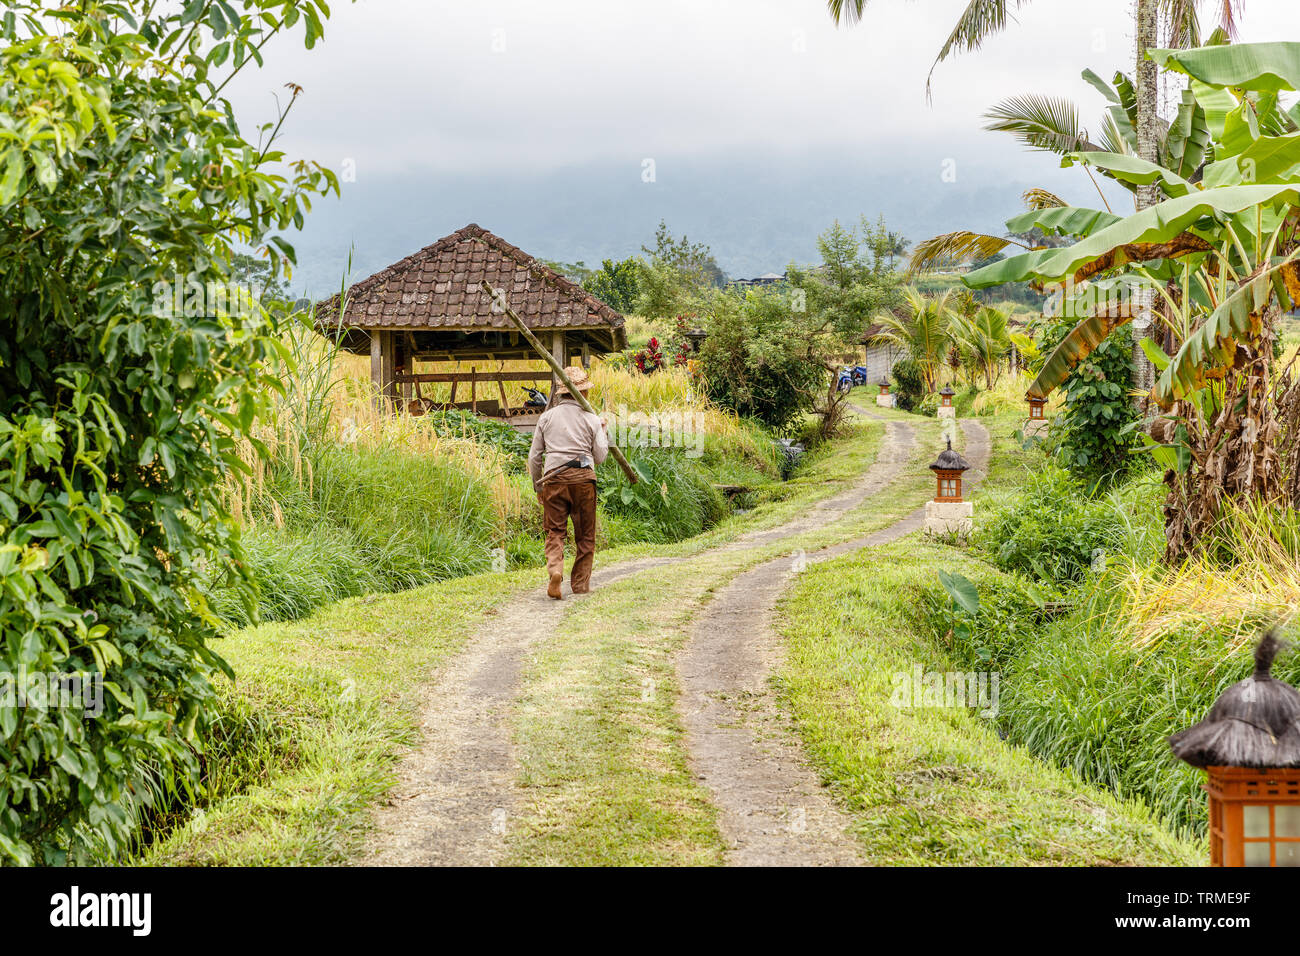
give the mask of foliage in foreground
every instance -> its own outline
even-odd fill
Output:
[[[267,140],[258,147],[243,140],[220,90],[270,35],[300,26],[310,47],[320,35],[324,3],[250,0],[241,16],[226,2],[159,5],[141,0],[62,5],[12,0],[0,25],[0,98],[6,105],[0,151],[0,300],[5,303],[0,368],[0,667],[16,680],[74,674],[103,682],[103,712],[32,699],[0,702],[0,859],[21,863],[85,860],[93,854],[117,855],[149,795],[189,784],[195,767],[191,740],[212,696],[208,676],[223,664],[209,645],[220,626],[203,597],[218,576],[244,579],[222,484],[229,469],[240,466],[235,442],[250,431],[261,395],[277,387],[266,371],[273,345],[261,303],[229,285],[234,244],[266,248],[274,268],[293,253],[277,232],[301,225],[312,195],[338,190],[333,175],[311,164],[286,165]]]
[[[1155,500],[1160,486],[1148,476],[1106,494],[1089,493],[1088,486],[1055,464],[1046,464],[1027,475],[1021,495],[980,520],[974,545],[998,568],[1058,587],[1080,583],[1091,570],[1122,555],[1148,559],[1158,552],[1161,537]]]

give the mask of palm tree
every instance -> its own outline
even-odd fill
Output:
[[[905,256],[911,244],[901,233],[891,232],[887,233],[885,238],[887,251],[889,257],[890,269],[893,270],[895,258]]]
[[[950,332],[954,313],[954,307],[951,292],[947,290],[935,298],[928,298],[912,286],[903,290],[903,303],[898,309],[877,315],[874,321],[882,326],[879,338],[905,351],[919,368],[927,391],[934,392],[937,371],[946,359],[952,340]]]
[[[1161,14],[1165,17],[1170,44],[1178,47],[1200,45],[1200,28],[1196,0],[1137,0],[1136,20],[1137,88],[1136,92],[1138,156],[1149,162],[1156,162],[1160,120],[1157,113],[1158,83],[1156,64],[1146,57],[1147,50],[1156,47]],[[955,52],[978,50],[987,38],[1006,29],[1012,11],[1028,4],[1031,0],[970,0],[933,63],[927,81],[928,95],[934,68]],[[870,0],[827,0],[828,9],[835,23],[856,23],[861,19]],[[1242,0],[1213,0],[1219,10],[1221,26],[1230,37],[1236,35],[1236,20]],[[1145,208],[1157,201],[1157,189],[1153,186],[1138,196],[1138,209]]]
[[[1200,28],[1197,10],[1198,0],[1137,0],[1135,17],[1136,37],[1136,131],[1138,157],[1158,165],[1162,123],[1158,113],[1158,71],[1155,63],[1145,55],[1158,43],[1160,19],[1164,14],[1170,44],[1178,47],[1200,45]],[[1031,0],[970,0],[932,65],[927,80],[927,96],[935,67],[955,52],[978,50],[988,37],[1005,29],[1012,11],[1028,4]],[[1152,325],[1153,294],[1148,290],[1139,290],[1134,304],[1143,318],[1135,325],[1134,350],[1134,385],[1140,389],[1149,388],[1155,372],[1141,346],[1142,333]],[[828,9],[835,23],[860,21],[869,0],[827,0]],[[1242,0],[1214,0],[1220,15],[1220,27],[1230,37],[1236,36],[1236,20]],[[1161,201],[1158,184],[1150,183],[1139,187],[1135,196],[1137,209],[1144,209]]]
[[[986,388],[992,389],[1000,376],[1003,363],[1011,349],[1010,333],[1006,314],[996,307],[985,305],[980,307],[969,317],[959,314],[954,315],[951,324],[951,336],[975,370],[983,374]]]

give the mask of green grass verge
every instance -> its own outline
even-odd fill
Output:
[[[223,682],[216,734],[210,735],[205,762],[222,778],[206,780],[210,792],[193,813],[139,856],[148,865],[317,865],[344,861],[358,849],[369,825],[369,809],[395,782],[395,766],[403,747],[416,739],[420,685],[463,645],[486,614],[535,582],[535,571],[457,578],[400,594],[356,598],[337,603],[302,622],[263,625],[237,632],[219,647],[240,678],[235,686]],[[238,734],[223,732],[232,723],[252,731]]]
[[[779,686],[809,753],[825,781],[854,816],[855,830],[870,861],[877,864],[1054,865],[1191,865],[1203,862],[1198,849],[1173,837],[1140,805],[1120,801],[1002,742],[987,720],[964,708],[894,707],[895,674],[910,674],[918,663],[926,672],[958,670],[944,651],[918,634],[909,597],[933,583],[936,568],[970,572],[973,559],[952,548],[910,540],[816,565],[804,573],[781,607],[781,626],[790,653]]]

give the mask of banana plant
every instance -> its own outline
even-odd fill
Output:
[[[1123,153],[1086,150],[1069,154],[1064,161],[1086,164],[1130,185],[1157,183],[1164,201],[1117,221],[1099,220],[1079,241],[1064,249],[1027,251],[969,274],[965,283],[977,288],[1013,281],[1064,283],[1066,306],[1082,298],[1091,285],[1141,284],[1155,290],[1161,307],[1153,311],[1175,345],[1173,356],[1144,343],[1159,372],[1151,397],[1174,428],[1174,441],[1157,443],[1176,450],[1167,531],[1170,558],[1185,556],[1212,527],[1221,500],[1255,496],[1274,501],[1280,488],[1274,364],[1275,317],[1300,301],[1300,111],[1282,109],[1278,94],[1300,86],[1300,44],[1253,44],[1153,53],[1159,64],[1189,75],[1192,104],[1179,148],[1166,153],[1179,168],[1154,167]],[[1043,398],[1117,328],[1146,311],[1133,305],[1135,296],[1103,296],[1047,358],[1029,393]],[[1210,137],[1202,144],[1201,122]]]

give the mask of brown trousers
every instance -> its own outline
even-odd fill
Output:
[[[589,590],[595,546],[597,490],[595,474],[593,469],[567,468],[545,478],[539,496],[543,509],[543,521],[545,533],[545,551],[548,573],[554,575],[563,573],[564,548],[568,521],[572,520],[576,552],[571,574],[571,588],[576,593],[583,593]]]

